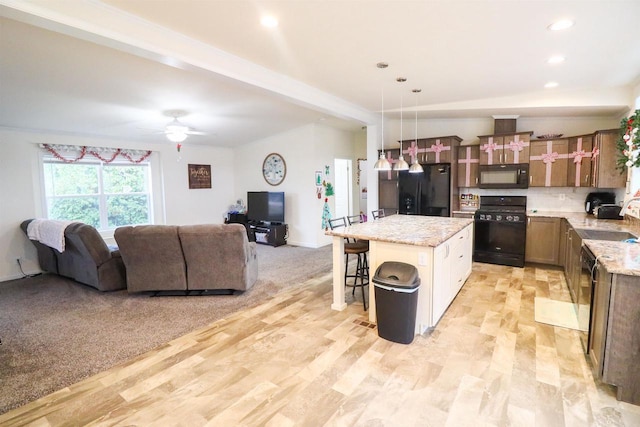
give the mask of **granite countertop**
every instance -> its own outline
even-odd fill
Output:
[[[640,276],[640,243],[630,243],[622,241],[615,241],[583,239],[583,244],[589,248],[596,257],[598,261],[609,273],[636,276]],[[584,212],[556,212],[546,211],[538,212],[528,212],[528,216],[535,217],[559,217],[566,218],[574,229],[594,229],[616,231],[626,231],[640,237],[640,230],[637,226],[633,226],[629,220],[612,220],[598,219]]]
[[[364,240],[386,242],[419,246],[426,246],[435,247],[443,243],[465,227],[473,223],[473,219],[444,217],[405,215],[393,215],[386,217],[333,230],[326,230],[325,235],[353,238]]]

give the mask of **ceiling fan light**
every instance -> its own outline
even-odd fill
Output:
[[[385,158],[384,153],[380,153],[380,157],[377,161],[374,166],[374,169],[382,171],[390,171],[391,169],[391,165],[389,161]]]
[[[187,126],[176,124],[170,124],[165,127],[167,133],[186,133],[189,129]]]
[[[166,135],[167,139],[172,142],[177,143],[183,142],[187,137],[188,136],[186,133],[179,131],[171,131],[167,130]]]

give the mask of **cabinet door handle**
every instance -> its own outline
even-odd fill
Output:
[[[530,186],[532,184],[533,176],[534,175],[530,175]]]
[[[499,162],[502,163],[503,163],[503,155],[504,154],[500,153],[499,158]]]

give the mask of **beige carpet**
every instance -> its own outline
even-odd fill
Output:
[[[0,414],[81,380],[157,347],[173,339],[225,317],[239,310],[259,304],[278,293],[312,278],[331,271],[331,246],[315,249],[286,246],[276,248],[258,244],[259,278],[253,288],[241,295],[219,296],[190,296],[152,297],[120,291],[105,293],[53,275],[46,275],[0,283]]]
[[[541,323],[549,324],[555,326],[572,329],[585,331],[586,329],[580,325],[585,325],[583,318],[580,323],[572,303],[548,299],[549,298],[535,297],[535,321]]]

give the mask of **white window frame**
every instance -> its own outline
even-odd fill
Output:
[[[134,163],[123,160],[115,160],[109,164],[96,159],[83,159],[74,163],[68,163],[58,160],[52,154],[43,153],[40,158],[40,168],[42,195],[42,206],[44,217],[49,218],[48,205],[49,196],[46,191],[44,168],[46,164],[54,163],[59,164],[86,164],[98,166],[98,191],[97,195],[99,202],[100,225],[97,229],[102,234],[112,235],[116,227],[108,227],[107,202],[107,197],[114,195],[147,195],[147,205],[149,221],[148,224],[154,224],[154,206],[153,177],[152,162],[148,159],[139,163]],[[120,193],[104,193],[103,184],[103,169],[108,166],[137,166],[146,167],[146,174],[147,192]],[[64,196],[50,196],[54,198],[61,197],[83,197],[87,195],[68,195]]]

